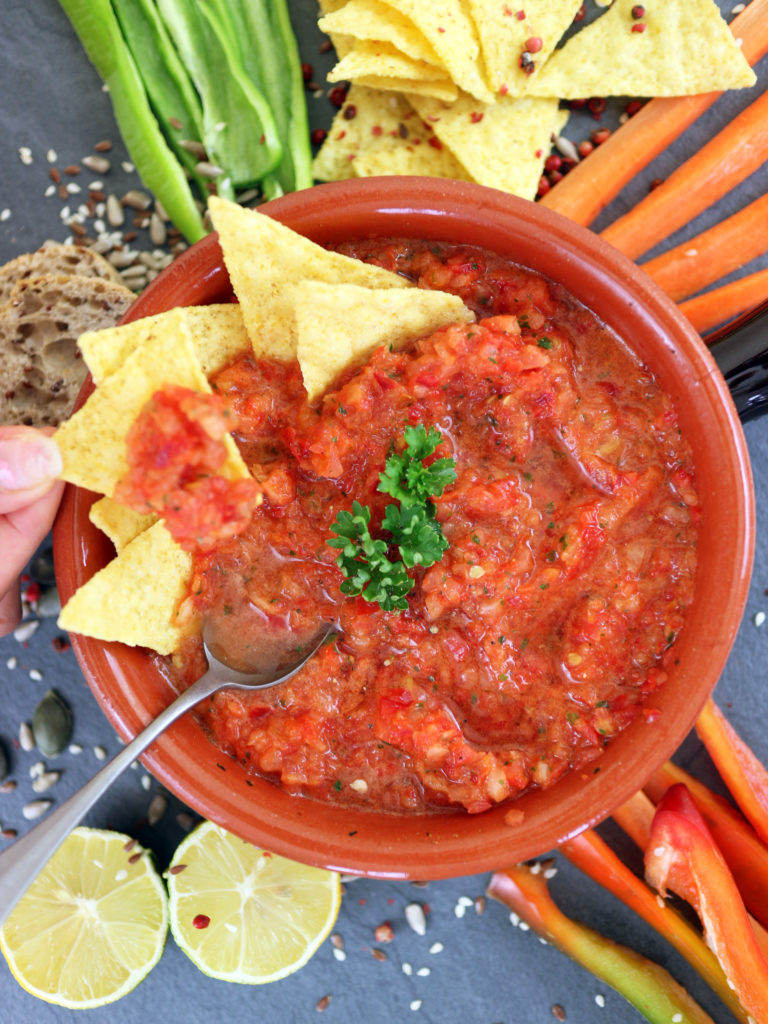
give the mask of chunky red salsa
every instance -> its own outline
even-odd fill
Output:
[[[649,697],[665,681],[668,658],[692,596],[698,507],[688,446],[680,434],[673,405],[638,359],[563,288],[487,252],[465,246],[380,240],[345,246],[343,252],[405,274],[420,286],[457,292],[478,315],[478,323],[448,327],[402,351],[378,350],[364,367],[346,373],[318,403],[308,406],[298,366],[242,356],[211,381],[239,416],[236,440],[265,496],[244,533],[196,556],[188,609],[210,609],[254,634],[286,621],[305,637],[323,620],[337,621],[340,632],[294,678],[272,691],[220,693],[204,714],[214,741],[245,765],[289,790],[319,799],[400,813],[457,806],[476,813],[591,762],[638,714],[654,715]],[[391,448],[401,448],[405,425],[437,426],[443,439],[435,455],[455,459],[457,478],[434,503],[449,548],[435,565],[409,570],[416,583],[401,614],[341,593],[337,551],[327,545],[336,515],[357,500],[372,509],[372,524],[380,522],[389,497],[376,489]],[[200,673],[201,649],[191,640],[182,654],[188,678]]]

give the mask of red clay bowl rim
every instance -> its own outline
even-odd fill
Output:
[[[476,238],[479,244],[520,252],[536,232],[546,232],[546,275],[561,281],[597,312],[611,304],[611,324],[629,341],[649,333],[658,341],[652,367],[672,395],[703,470],[706,536],[719,539],[705,573],[698,572],[696,597],[678,642],[681,663],[687,665],[659,693],[660,718],[654,723],[638,718],[586,773],[572,772],[547,791],[527,793],[513,806],[524,813],[518,824],[503,821],[510,804],[473,816],[455,813],[408,817],[345,810],[288,795],[270,783],[251,777],[210,743],[191,715],[174,724],[142,757],[147,768],[166,787],[204,817],[275,853],[320,866],[373,877],[433,879],[470,874],[539,855],[602,819],[634,793],[656,767],[672,755],[692,727],[723,668],[739,626],[747,596],[754,544],[754,497],[746,443],[729,392],[706,347],[674,304],[639,268],[591,232],[539,205],[476,185],[425,178],[381,178],[326,184],[273,201],[261,209],[318,241],[336,242],[352,235],[398,234],[424,238]],[[90,687],[119,736],[129,739],[170,701],[174,690],[159,672],[141,677],[151,662],[142,651],[73,634],[73,648]],[[230,287],[215,234],[208,236],[181,256],[143,292],[125,317],[126,322],[175,305],[222,300]],[[93,494],[68,486],[54,530],[55,561],[63,601],[112,554],[108,543],[86,519]]]

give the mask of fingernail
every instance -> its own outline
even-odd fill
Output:
[[[43,435],[29,440],[14,439],[0,440],[0,488],[11,491],[22,490],[36,486],[44,481],[58,476],[62,467],[60,452],[55,442]]]

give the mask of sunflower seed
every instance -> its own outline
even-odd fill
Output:
[[[420,935],[424,935],[426,931],[426,916],[423,907],[417,903],[411,903],[405,906],[405,915],[406,921],[413,931]]]
[[[21,749],[28,752],[34,749],[35,744],[34,735],[30,726],[27,722],[22,722],[19,728],[19,742]]]
[[[43,799],[29,802],[22,809],[22,813],[25,819],[30,820],[34,820],[42,816],[52,806],[52,801]]]

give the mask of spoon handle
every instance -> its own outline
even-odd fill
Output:
[[[173,721],[221,686],[221,681],[208,672],[183,692],[75,794],[0,855],[0,926],[13,908],[60,845],[91,807],[110,785]]]

